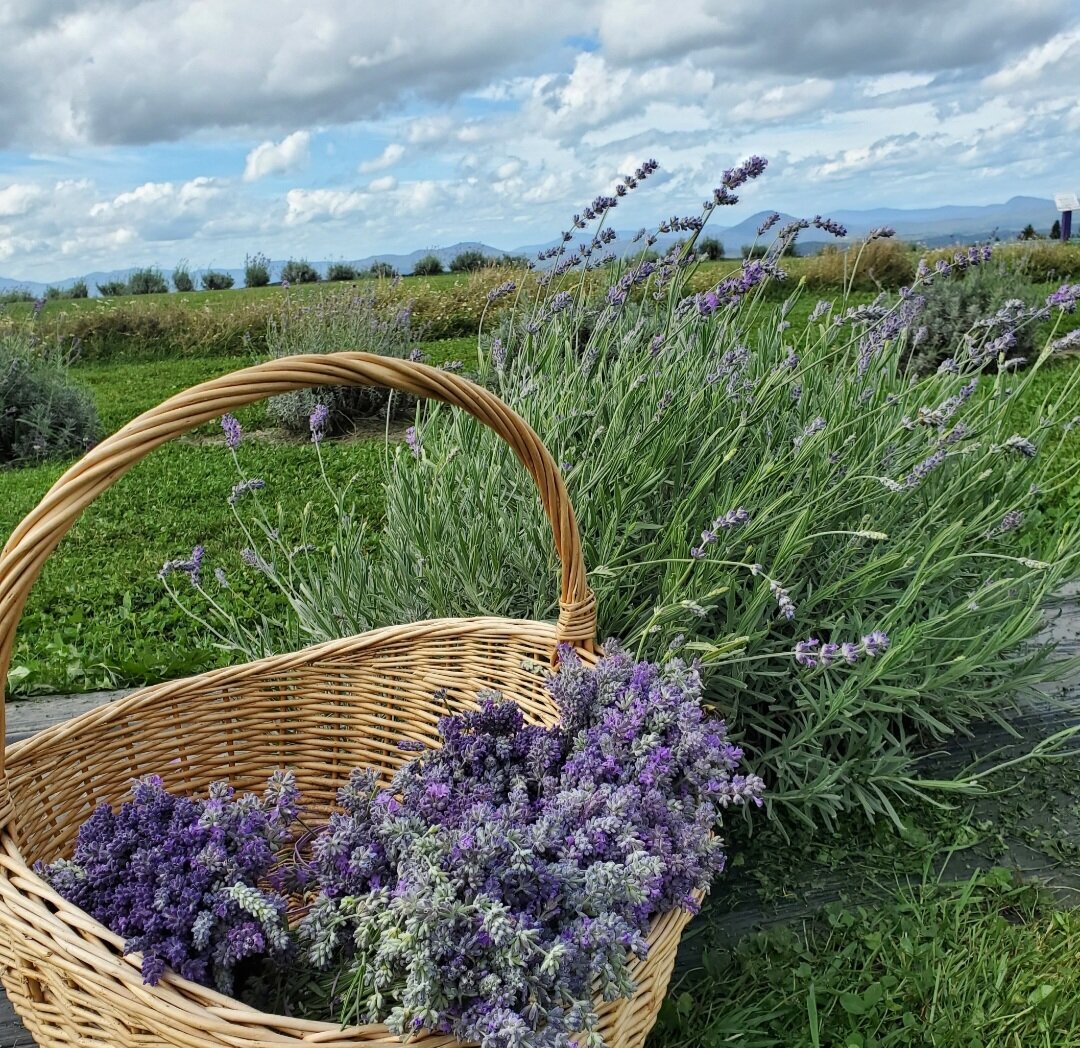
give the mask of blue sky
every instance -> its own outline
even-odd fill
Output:
[[[548,239],[565,226],[568,215],[650,155],[661,161],[662,173],[621,205],[616,224],[627,229],[675,212],[696,211],[724,168],[754,152],[770,158],[770,170],[723,219],[729,225],[765,207],[810,215],[834,208],[980,203],[1080,188],[1080,5],[1073,0],[680,0],[667,6],[651,0],[467,0],[457,5],[421,0],[396,5],[284,0],[0,0],[0,276],[44,281],[132,265],[237,266],[247,253],[346,259],[480,239],[504,249]]]

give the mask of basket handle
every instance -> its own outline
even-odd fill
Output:
[[[560,471],[535,431],[493,393],[452,373],[418,363],[359,352],[291,356],[239,370],[192,387],[134,419],[79,459],[56,483],[10,536],[0,555],[0,682],[6,681],[18,622],[31,588],[48,557],[84,509],[122,475],[157,446],[235,408],[282,393],[317,386],[380,386],[443,402],[464,409],[506,441],[534,479],[552,529],[555,547],[562,566],[557,639],[592,649],[596,632],[596,601],[588,586],[579,531]],[[0,701],[0,736],[5,731],[4,703]],[[0,776],[5,764],[0,746]]]

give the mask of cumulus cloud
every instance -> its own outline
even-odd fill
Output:
[[[399,143],[389,143],[378,157],[360,164],[360,171],[367,173],[381,170],[391,167],[401,160],[405,153],[405,147]]]
[[[553,47],[589,13],[590,2],[550,0],[542,4],[507,5],[500,0],[473,0],[467,16],[440,0],[414,0],[410,4],[366,5],[362,17],[337,0],[231,0],[97,0],[93,3],[67,3],[57,16],[57,0],[29,0],[21,4],[0,4],[0,81],[6,86],[0,101],[0,144],[143,143],[178,139],[198,130],[226,128],[276,130],[378,117],[407,98],[452,102],[464,91],[482,88],[498,73],[508,73],[539,50]],[[63,70],[63,75],[44,76],[41,70]]]
[[[810,6],[802,0],[687,0],[667,7],[659,18],[652,0],[606,0],[600,16],[600,40],[606,54],[614,61],[627,64],[711,52],[715,61],[760,73],[827,77],[986,67],[1046,39],[1048,35],[1067,26],[1074,15],[1070,0],[956,0],[944,5],[938,0],[817,0]]]
[[[30,184],[16,184],[0,189],[0,218],[17,216],[27,214],[46,194],[41,187]]]
[[[265,141],[253,149],[246,157],[243,180],[247,182],[255,181],[268,176],[292,173],[307,165],[309,159],[310,133],[306,131],[296,131],[286,137],[281,142]]]

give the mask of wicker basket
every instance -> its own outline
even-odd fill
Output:
[[[174,791],[200,791],[224,777],[239,789],[261,790],[274,768],[293,767],[307,803],[327,811],[350,768],[364,764],[390,774],[406,757],[395,744],[404,737],[435,744],[436,721],[447,705],[430,699],[435,689],[446,689],[452,709],[469,708],[478,688],[493,687],[519,703],[533,721],[551,723],[557,714],[540,678],[523,667],[525,659],[551,662],[558,642],[571,642],[586,660],[595,661],[595,601],[588,587],[575,517],[556,465],[535,432],[497,397],[478,386],[431,367],[359,353],[291,357],[239,371],[184,391],[131,422],[71,467],[11,536],[0,558],[0,681],[7,675],[18,618],[42,565],[85,507],[153,448],[225,412],[275,394],[318,385],[376,385],[440,400],[468,411],[506,440],[538,486],[562,566],[558,624],[489,617],[435,620],[385,628],[289,654],[150,687],[9,747],[0,769],[0,962],[9,999],[40,1046],[111,1048],[158,1045],[245,1048],[284,1045],[397,1045],[401,1042],[381,1024],[350,1028],[263,1013],[168,972],[155,988],[142,984],[138,956],[123,957],[121,939],[62,898],[31,870],[34,863],[70,853],[78,827],[99,802],[119,803],[134,776],[157,772]],[[659,917],[651,927],[649,957],[636,965],[635,998],[600,1005],[601,1032],[609,1048],[636,1048],[645,1041],[666,989],[687,913],[678,910]],[[412,1040],[420,1048],[454,1044],[452,1037],[429,1035]]]

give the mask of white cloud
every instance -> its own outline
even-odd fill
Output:
[[[754,98],[746,98],[732,108],[731,115],[733,119],[751,122],[764,122],[782,120],[820,110],[836,89],[832,82],[816,79],[809,79],[796,84],[780,85],[764,90]]]
[[[44,198],[45,194],[42,188],[36,185],[15,183],[0,190],[0,217],[11,217],[23,215],[30,211],[36,204]]]
[[[391,175],[386,175],[372,180],[369,184],[368,189],[373,192],[385,192],[396,188],[398,184],[397,179]]]
[[[379,156],[369,161],[362,162],[359,167],[360,171],[366,173],[382,170],[392,166],[402,159],[405,154],[405,147],[398,143],[389,143]]]
[[[266,141],[257,146],[247,155],[243,176],[244,181],[251,182],[272,175],[292,173],[307,165],[309,161],[310,132],[297,130],[278,143]]]
[[[324,189],[310,190],[298,188],[289,190],[286,196],[287,209],[285,219],[286,225],[301,225],[311,222],[332,220],[348,216],[363,210],[369,201],[367,194],[357,191],[344,191]]]
[[[415,99],[454,102],[463,92],[482,89],[496,76],[512,74],[521,62],[558,47],[565,34],[592,20],[590,10],[598,0],[561,0],[509,5],[500,0],[472,0],[466,14],[441,0],[413,0],[406,4],[364,5],[362,17],[339,0],[152,0],[58,0],[69,8],[56,17],[57,0],[26,0],[18,4],[0,3],[0,39],[15,43],[0,50],[0,82],[5,85],[0,114],[0,148],[8,144],[128,144],[181,139],[195,131],[228,128],[283,133],[300,126],[327,125],[376,118]],[[63,76],[43,76],[45,69],[64,70]]]

